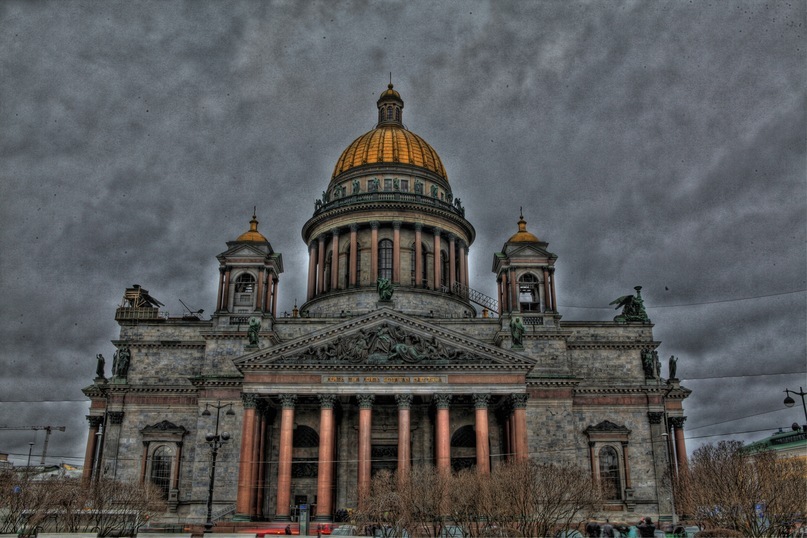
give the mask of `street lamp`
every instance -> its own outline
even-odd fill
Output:
[[[791,408],[795,406],[795,400],[789,395],[792,393],[801,397],[802,403],[804,409],[805,415],[805,424],[807,424],[807,404],[805,404],[805,397],[807,394],[803,390],[801,386],[799,392],[794,391],[789,389],[784,389],[787,395],[783,402],[786,407]]]
[[[667,458],[670,483],[670,503],[671,501],[672,523],[674,529],[677,524],[677,518],[674,499],[675,495],[673,484],[672,461],[670,455],[668,437],[669,439],[669,433],[665,431],[665,432],[661,434],[665,448],[665,453]],[[666,423],[666,416],[665,418],[665,425]]]
[[[229,409],[224,413],[228,416],[234,416],[235,412],[232,409],[232,404],[222,404],[219,400],[216,405],[206,404],[205,409],[200,415],[207,417],[211,416],[210,408],[216,409],[215,433],[207,433],[205,437],[206,442],[210,445],[212,452],[212,459],[209,483],[207,503],[207,518],[204,527],[204,533],[212,533],[213,522],[212,521],[212,506],[215,476],[216,464],[218,450],[224,443],[230,439],[230,434],[226,432],[219,433],[219,428],[220,410],[226,407]]]

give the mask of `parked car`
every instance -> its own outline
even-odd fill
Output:
[[[359,536],[359,531],[357,527],[353,525],[345,524],[333,529],[330,536]]]

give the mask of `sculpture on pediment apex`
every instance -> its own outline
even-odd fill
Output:
[[[642,286],[635,286],[636,296],[630,295],[622,296],[609,303],[609,305],[617,305],[615,309],[623,308],[622,313],[614,318],[614,321],[619,323],[634,322],[641,322],[648,323],[650,322],[645,309],[641,295]]]
[[[105,373],[105,360],[102,354],[97,354],[96,357],[97,362],[96,369],[96,378],[103,378]]]

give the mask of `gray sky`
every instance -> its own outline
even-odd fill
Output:
[[[666,357],[679,355],[678,374],[693,393],[686,403],[688,447],[729,438],[755,440],[804,418],[801,408],[783,408],[784,389],[806,386],[807,188],[805,165],[805,1],[784,2],[459,2],[1,2],[0,7],[0,359],[0,426],[67,426],[50,437],[49,460],[82,463],[89,409],[80,389],[92,383],[97,352],[111,358],[118,327],[112,317],[126,287],[139,282],[178,316],[182,300],[194,309],[214,310],[218,254],[247,227],[255,204],[261,230],[284,257],[280,312],[305,299],[306,250],[299,234],[344,147],[375,125],[375,101],[391,75],[405,102],[404,123],[436,148],[479,236],[471,249],[471,286],[493,295],[492,255],[515,230],[520,205],[531,230],[557,254],[558,303],[565,320],[608,320],[616,314],[607,303],[641,284],[666,374]],[[24,465],[30,443],[37,463],[44,432],[1,431],[0,450]]]

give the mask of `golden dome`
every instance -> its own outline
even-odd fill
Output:
[[[240,235],[235,241],[242,242],[255,242],[268,243],[268,241],[257,229],[258,222],[255,213],[253,213],[252,219],[250,222],[250,229],[246,232]]]
[[[336,164],[333,174],[334,178],[347,171],[359,166],[384,163],[395,164],[406,164],[424,168],[447,180],[447,174],[437,153],[423,138],[409,131],[402,126],[393,124],[386,124],[377,127],[354,140],[342,153]]]
[[[508,241],[508,243],[517,243],[524,242],[537,243],[541,241],[534,235],[526,230],[526,222],[521,214],[518,223],[518,232],[513,235]]]
[[[411,165],[429,170],[447,181],[447,174],[437,153],[424,139],[406,129],[402,122],[402,111],[404,104],[399,94],[390,83],[377,102],[379,122],[375,128],[354,140],[342,153],[336,164],[332,178],[357,167],[365,165],[375,165],[383,163]]]

